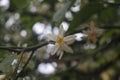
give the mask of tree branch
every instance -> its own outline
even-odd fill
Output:
[[[26,51],[33,51],[37,49],[50,43],[54,44],[53,43],[55,42],[51,41],[48,41],[50,42],[43,42],[33,46],[29,47],[10,47],[4,46],[0,46],[0,49],[9,50],[7,51],[17,52],[18,54],[22,52],[23,48],[25,52]]]

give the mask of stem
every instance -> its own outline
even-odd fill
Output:
[[[15,80],[17,80],[17,79],[19,76],[23,71],[31,59],[34,53],[34,52],[33,50],[28,59],[22,68],[21,72],[17,75]]]
[[[0,46],[0,49],[2,49],[10,51],[17,52],[18,54],[22,52],[24,48],[24,52],[25,51],[32,51],[37,49],[50,43],[54,44],[53,43],[55,42],[51,41],[50,42],[46,42],[40,43],[36,45],[29,47],[25,47],[27,48],[23,47],[12,47]]]
[[[13,80],[17,80],[16,77],[19,66],[23,56],[24,52],[24,49],[21,53],[21,56],[17,64],[13,74]]]

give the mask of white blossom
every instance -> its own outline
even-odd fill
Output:
[[[75,35],[71,35],[64,37],[64,34],[65,32],[62,25],[61,25],[59,29],[59,33],[56,37],[56,35],[48,34],[48,36],[47,37],[51,40],[55,42],[55,44],[53,48],[52,49],[51,53],[53,56],[56,52],[58,56],[59,54],[59,59],[61,59],[63,55],[64,51],[69,53],[73,53],[73,52],[72,48],[68,46],[68,45],[73,43],[75,40],[76,36]]]

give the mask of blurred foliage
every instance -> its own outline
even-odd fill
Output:
[[[8,47],[13,46],[26,47],[33,46],[39,43],[43,43],[46,39],[47,29],[47,28],[51,29],[52,33],[53,33],[56,28],[60,26],[61,23],[66,22],[69,26],[69,28],[67,32],[68,34],[67,35],[71,34],[80,33],[88,32],[87,35],[91,34],[89,35],[91,36],[83,37],[81,41],[76,40],[74,44],[71,45],[73,49],[75,54],[65,54],[61,60],[58,60],[57,56],[50,56],[48,59],[44,58],[45,54],[46,56],[47,51],[46,51],[48,46],[42,47],[38,49],[33,53],[35,53],[32,57],[31,61],[19,77],[18,80],[73,80],[119,80],[120,78],[120,0],[9,0],[9,5],[8,3],[6,7],[1,5],[3,0],[0,0],[0,76],[1,80],[1,74],[6,75],[11,78],[13,74],[11,74],[12,62],[16,57],[16,53],[12,54],[14,53],[10,51],[9,52],[3,48],[1,47]],[[37,71],[38,65],[41,63],[49,63],[52,62],[57,62],[57,67],[55,73],[50,75],[46,75],[42,74]],[[42,23],[43,26],[44,24],[44,29],[45,30],[40,33],[36,33],[33,29],[36,23]],[[95,30],[90,30],[93,26],[99,29],[103,30],[101,35],[98,38],[99,32],[99,30],[93,29]],[[71,12],[72,18],[70,19],[66,17],[67,13],[67,12]],[[86,43],[91,39],[96,39],[95,43]],[[78,11],[74,11],[77,6],[79,9]],[[95,23],[93,24],[95,25],[90,25],[91,22]],[[48,25],[52,26],[51,28],[46,26],[48,26]],[[31,52],[26,53],[30,55]],[[18,65],[14,65],[15,68]],[[26,57],[23,58],[27,59]],[[26,78],[29,77],[29,79]],[[93,38],[90,37],[95,37]]]

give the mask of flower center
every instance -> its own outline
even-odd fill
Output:
[[[94,37],[95,35],[95,33],[93,32],[91,32],[89,33],[90,37]]]
[[[56,40],[56,42],[60,44],[61,43],[63,42],[63,38],[59,36],[58,36]]]

